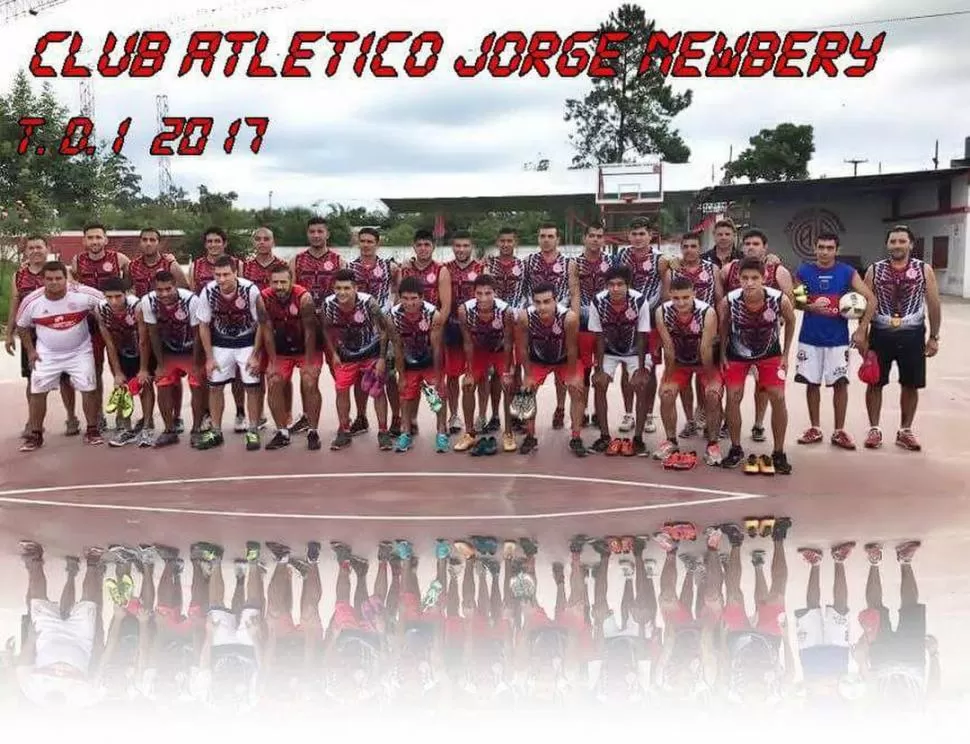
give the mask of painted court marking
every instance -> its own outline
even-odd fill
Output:
[[[773,498],[770,494],[731,491],[660,483],[650,483],[612,479],[530,473],[526,474],[430,472],[357,472],[351,473],[320,473],[211,477],[55,486],[4,490],[0,492],[0,503],[94,510],[206,516],[339,521],[420,522],[539,520],[631,513]],[[371,479],[375,478],[390,479],[415,478],[477,478],[538,480],[614,486],[705,494],[706,498],[632,506],[530,514],[398,515],[310,514],[237,511],[100,503],[84,503],[28,498],[28,496],[69,492],[109,490],[259,481],[349,479]]]

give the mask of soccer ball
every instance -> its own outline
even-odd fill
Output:
[[[856,292],[849,292],[841,297],[839,303],[839,311],[841,316],[846,319],[852,320],[856,320],[862,317],[866,310],[867,306],[867,302],[864,296]]]

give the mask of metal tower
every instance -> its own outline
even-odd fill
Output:
[[[69,0],[4,0],[0,5],[0,22],[4,23],[12,21],[24,16],[37,16],[39,12],[65,3]]]
[[[160,156],[158,159],[158,180],[159,198],[165,198],[171,193],[173,186],[169,156]],[[168,95],[156,95],[157,125],[157,130],[162,132],[163,126],[163,119],[168,116],[169,112],[168,105]]]

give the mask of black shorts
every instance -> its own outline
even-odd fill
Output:
[[[136,378],[140,370],[141,362],[140,357],[134,357],[119,355],[119,361],[123,375],[128,379]],[[157,362],[153,353],[149,361],[148,370],[151,377],[154,377],[157,369]]]
[[[880,378],[878,386],[883,387],[888,384],[892,366],[895,361],[898,371],[899,384],[903,387],[919,389],[926,388],[925,328],[896,330],[889,330],[873,327],[869,339],[869,345],[878,357],[880,368]]]
[[[25,348],[21,345],[20,354],[21,376],[25,379],[29,379],[31,375],[31,369]]]
[[[895,664],[912,665],[922,668],[925,663],[926,645],[926,606],[922,604],[900,607],[897,626],[894,630],[891,625],[890,614],[887,608],[880,608],[880,629],[871,644],[870,657],[873,667],[878,668]]]

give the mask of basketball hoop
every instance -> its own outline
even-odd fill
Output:
[[[636,199],[636,194],[630,193],[620,194],[620,197],[624,203],[628,204],[632,204]]]

